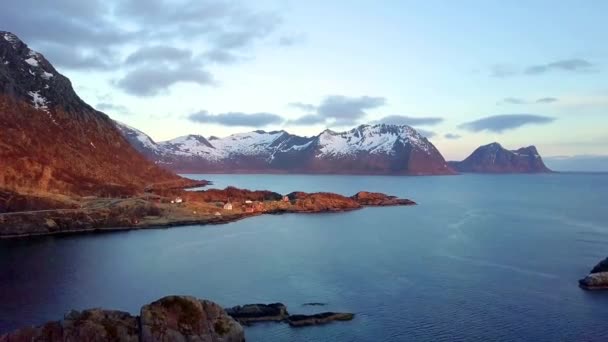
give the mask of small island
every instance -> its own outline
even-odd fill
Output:
[[[590,272],[585,278],[579,280],[579,285],[582,289],[589,290],[608,290],[608,257],[598,263]]]

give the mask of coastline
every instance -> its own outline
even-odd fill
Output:
[[[215,225],[226,224],[262,215],[301,214],[315,214],[347,212],[370,207],[416,205],[413,201],[375,193],[361,192],[354,196],[348,197],[330,193],[292,193],[290,202],[274,201],[255,202],[262,208],[258,211],[247,212],[237,208],[234,212],[220,211],[216,207],[217,201],[212,200],[187,202],[182,204],[157,204],[141,199],[114,199],[109,202],[128,203],[128,210],[123,207],[118,209],[110,208],[105,204],[100,209],[65,209],[30,211],[0,214],[0,239],[15,239],[46,236],[54,236],[149,229],[159,229],[195,225]],[[195,198],[205,191],[183,194]],[[240,203],[253,202],[245,198],[238,199]],[[153,216],[148,214],[147,210],[159,211]],[[133,212],[145,211],[138,218]],[[369,193],[373,198],[366,197]]]

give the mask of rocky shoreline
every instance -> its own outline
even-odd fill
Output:
[[[327,312],[310,315],[289,315],[286,307],[283,303],[263,304],[251,304],[225,309],[211,301],[188,296],[167,296],[141,307],[138,317],[126,312],[96,308],[80,311],[73,310],[64,315],[63,320],[48,322],[40,326],[23,328],[1,335],[0,342],[58,341],[124,341],[128,342],[177,341],[197,341],[240,342],[245,341],[245,332],[243,326],[256,322],[285,322],[294,327],[325,324],[335,321],[351,321],[355,314]]]
[[[598,263],[590,272],[585,278],[579,280],[579,285],[582,289],[589,290],[608,290],[608,257]]]
[[[190,191],[172,190],[130,198],[99,199],[95,198],[79,202],[79,208],[42,210],[16,212],[0,214],[0,238],[14,238],[64,234],[174,227],[192,225],[224,224],[255,216],[266,214],[342,212],[376,206],[399,206],[416,205],[413,201],[379,193],[361,192],[349,197],[331,193],[314,193],[294,192],[284,196],[279,194],[267,191],[252,191],[230,187],[223,190]],[[179,203],[175,203],[175,199],[179,199]]]

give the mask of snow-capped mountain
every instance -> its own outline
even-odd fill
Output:
[[[498,143],[494,142],[477,148],[471,155],[461,162],[449,162],[450,166],[460,172],[497,173],[541,173],[552,172],[545,165],[535,146],[523,147],[516,150],[507,150]]]
[[[211,137],[207,139],[198,135],[189,135],[157,143],[144,133],[123,124],[117,123],[123,134],[137,150],[157,163],[178,172],[187,173],[219,172],[318,173],[371,174],[448,174],[453,173],[439,152],[429,141],[409,126],[402,126],[381,124],[373,125],[363,125],[345,132],[334,132],[328,129],[314,137],[302,137],[290,134],[284,131],[257,131],[236,134],[223,138]]]

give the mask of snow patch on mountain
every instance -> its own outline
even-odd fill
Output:
[[[38,60],[32,57],[25,59],[25,62],[30,65],[34,67],[38,67],[39,65],[39,64]]]
[[[405,144],[410,144],[429,154],[430,152],[430,143],[412,128],[408,126],[400,126],[381,124],[371,126],[363,125],[346,132],[338,133],[328,130],[324,131],[319,137],[319,144],[320,148],[318,156],[343,156],[355,154],[361,152],[367,152],[373,154],[394,154],[394,147],[397,142],[401,142]]]

